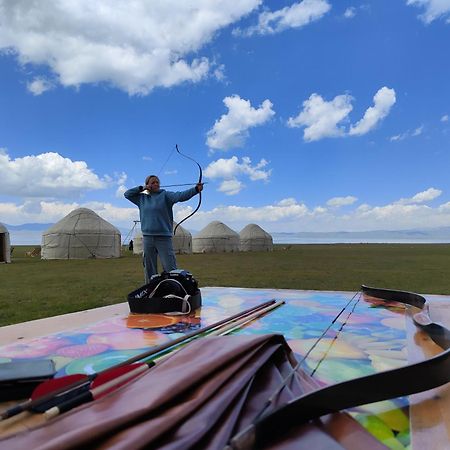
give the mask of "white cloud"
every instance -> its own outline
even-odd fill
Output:
[[[356,8],[354,7],[349,7],[345,10],[344,15],[344,17],[348,19],[355,17],[356,13]]]
[[[373,99],[374,101],[374,106],[368,108],[365,113],[362,119],[354,125],[352,125],[349,131],[349,135],[361,135],[365,134],[371,130],[384,118],[389,114],[391,107],[396,103],[395,90],[386,87],[382,87],[375,95]]]
[[[436,227],[447,227],[450,222],[450,201],[446,201],[435,207],[425,204],[425,202],[435,199],[441,191],[434,188],[430,188],[407,199],[402,199],[385,204],[377,205],[362,204],[349,211],[347,207],[344,214],[339,208],[329,208],[319,205],[312,208],[290,196],[277,202],[257,207],[229,205],[218,206],[208,210],[202,209],[189,220],[189,228],[199,230],[213,220],[220,220],[237,230],[242,228],[249,223],[255,222],[269,231],[286,232],[311,231],[350,231],[395,230]],[[55,223],[75,208],[84,207],[92,209],[105,219],[119,227],[131,229],[133,220],[138,220],[138,210],[135,206],[119,207],[103,202],[68,203],[37,200],[28,200],[20,204],[10,203],[0,203],[0,216],[3,222],[8,224],[39,223]],[[181,203],[174,206],[175,220],[179,221],[193,210],[192,206]],[[233,179],[228,184],[230,193],[233,186]],[[235,184],[236,190],[240,187]]]
[[[304,141],[315,141],[327,137],[345,136],[345,130],[337,125],[346,118],[353,108],[351,104],[352,97],[346,94],[337,96],[330,102],[325,101],[320,95],[313,93],[309,98],[303,102],[303,109],[298,116],[289,118],[287,123],[289,127],[298,127],[305,126],[304,133]]]
[[[258,34],[262,35],[278,33],[291,28],[299,28],[307,25],[312,22],[320,19],[331,9],[331,5],[325,0],[304,0],[283,8],[272,12],[266,11],[260,13],[258,20],[258,24],[245,30],[235,30],[234,33],[240,35],[250,36],[254,34]]]
[[[401,141],[408,138],[413,137],[419,136],[423,133],[424,127],[422,124],[421,126],[420,126],[413,130],[407,130],[406,132],[396,135],[390,137],[390,141]]]
[[[220,184],[219,191],[224,193],[227,195],[235,195],[239,193],[244,187],[243,183],[238,180],[234,178],[226,180],[225,180]]]
[[[198,53],[204,45],[211,41],[220,30],[237,21],[260,5],[261,0],[242,0],[235,2],[224,0],[206,0],[194,2],[185,2],[177,0],[156,1],[136,0],[132,2],[112,2],[108,0],[77,0],[50,0],[43,2],[32,2],[28,0],[0,1],[2,24],[0,31],[0,47],[16,54],[20,63],[33,65],[36,69],[43,65],[48,67],[58,81],[64,86],[77,87],[84,83],[105,82],[131,94],[147,94],[157,87],[169,87],[184,82],[197,82],[206,77],[214,66],[207,58]],[[36,83],[34,89],[39,89]]]
[[[211,150],[228,150],[232,148],[239,148],[243,146],[249,134],[248,130],[253,127],[262,125],[268,121],[275,113],[272,109],[272,103],[267,99],[263,101],[259,108],[253,108],[249,100],[241,99],[237,94],[229,97],[225,97],[223,101],[228,109],[228,113],[223,115],[215,123],[212,129],[207,132],[207,144]]]
[[[344,206],[351,205],[357,201],[357,198],[353,196],[348,196],[344,197],[335,197],[330,199],[326,202],[327,206],[338,208],[342,206]]]
[[[423,203],[431,201],[438,197],[442,194],[442,191],[431,187],[425,191],[420,192],[414,195],[413,197],[409,198],[401,199],[397,202],[395,203],[405,205],[412,204]]]
[[[449,118],[450,117],[446,114],[447,115],[443,115],[440,120],[442,121],[440,122],[448,122]]]
[[[42,77],[37,77],[31,82],[27,83],[27,88],[32,94],[36,96],[40,95],[45,92],[54,88],[55,87],[54,83]]]
[[[106,188],[113,180],[109,177],[100,178],[90,169],[84,161],[73,161],[54,152],[50,152],[13,159],[12,160],[4,149],[0,154],[0,194],[27,197],[51,197],[55,198],[67,196],[77,196],[86,191]]]
[[[224,82],[226,81],[225,68],[226,67],[222,64],[215,68],[213,73],[215,78],[219,81]]]
[[[297,222],[297,221],[308,214],[312,214],[305,205],[294,200],[286,203],[282,201],[276,204],[259,207],[225,206],[220,206],[208,211],[199,211],[196,222],[205,225],[213,220],[220,220],[226,223],[237,224],[243,223],[247,224],[251,222],[262,223],[274,223],[285,220]],[[183,217],[180,211],[177,215],[178,219]]]
[[[119,185],[117,189],[115,194],[116,198],[123,198],[123,195],[127,188],[125,185]]]
[[[207,168],[203,172],[206,178],[215,179],[235,180],[240,175],[245,175],[252,181],[262,180],[267,182],[269,180],[271,173],[271,169],[267,170],[263,169],[269,164],[265,159],[261,159],[260,162],[253,166],[252,166],[250,157],[243,157],[240,163],[238,157],[234,156],[228,159],[221,158],[209,164]]]
[[[450,0],[407,0],[407,5],[413,5],[425,10],[424,13],[419,16],[420,19],[427,24],[441,17],[446,17],[446,22],[450,24]]]
[[[122,173],[115,174],[116,179],[116,183],[119,185],[124,184],[126,183],[127,179],[128,178],[126,173],[124,172],[120,172]]]

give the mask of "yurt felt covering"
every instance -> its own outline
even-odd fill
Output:
[[[42,259],[76,259],[99,258],[109,258],[120,257],[121,236],[119,230],[90,209],[84,208],[80,208],[73,211],[42,234],[42,246],[41,255]]]

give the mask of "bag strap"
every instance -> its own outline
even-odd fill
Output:
[[[160,281],[153,290],[148,296],[148,298],[152,298],[157,290],[161,285],[162,284],[168,281],[174,282],[178,284],[182,289],[184,291],[185,295],[189,295],[188,294],[186,290],[182,284],[177,280],[172,278],[165,278]],[[176,297],[179,298],[181,297]]]

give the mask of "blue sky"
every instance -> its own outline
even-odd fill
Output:
[[[188,229],[197,230],[218,219],[237,231],[254,222],[271,232],[401,229],[450,226],[450,0],[378,0],[358,2],[341,0],[265,1],[258,0],[138,1],[133,2],[50,0],[37,5],[26,0],[0,1],[0,222],[14,225],[33,222],[54,223],[77,207],[89,207],[120,228],[131,228],[138,209],[122,197],[124,189],[141,184],[148,174],[159,174],[162,185],[197,182],[198,167],[174,152],[175,145],[202,165],[206,184],[200,210],[185,224]],[[175,219],[180,220],[196,207],[197,199],[175,206]]]

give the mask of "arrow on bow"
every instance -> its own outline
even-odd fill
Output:
[[[112,376],[107,376],[103,379],[97,378],[89,389],[70,399],[44,411],[45,416],[47,420],[84,403],[98,399],[145,373],[149,369],[155,365],[155,361],[152,359],[149,361],[144,361],[136,367],[121,374],[116,377]],[[261,316],[266,314],[285,303],[284,301],[269,301],[272,302],[264,307],[260,307],[248,314],[242,315],[234,321],[229,321],[223,325],[215,328],[207,334],[207,336],[224,335],[228,334]],[[171,355],[171,353],[155,358],[157,362]],[[173,352],[179,350],[178,346]]]
[[[75,374],[53,379],[40,384],[33,393],[30,399],[0,413],[0,421],[14,416],[28,410],[41,412],[46,411],[55,406],[64,404],[64,408],[74,407],[77,402],[75,398],[82,396],[88,400],[90,390],[103,384],[107,384],[116,377],[124,382],[128,382],[153,365],[153,361],[141,361],[145,358],[160,354],[164,351],[169,352],[173,347],[181,345],[218,328],[223,331],[223,327],[231,324],[236,325],[237,321],[248,319],[254,314],[277,304],[275,300],[270,300],[195,331],[141,353],[107,369],[91,375]]]
[[[198,204],[196,208],[192,213],[187,216],[182,220],[175,226],[173,234],[175,235],[177,230],[180,225],[195,214],[199,209],[201,205],[202,199],[202,194],[200,190],[198,194],[199,196],[199,200]],[[202,169],[199,163],[191,157],[182,153],[178,148],[178,145],[175,146],[177,152],[182,156],[192,161],[198,166],[199,172],[199,178],[197,184],[202,182],[203,172],[202,174]]]

